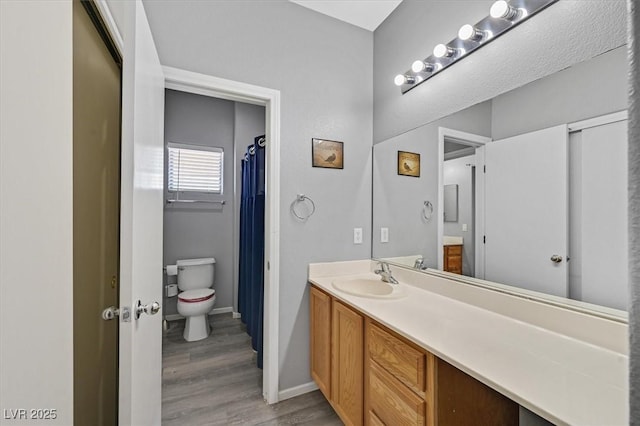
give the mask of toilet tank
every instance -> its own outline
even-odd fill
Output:
[[[214,282],[215,262],[216,262],[214,258],[201,258],[197,259],[189,259],[177,260],[176,264],[178,271],[178,275],[177,279],[178,283],[178,288],[183,291],[189,290],[211,288]]]

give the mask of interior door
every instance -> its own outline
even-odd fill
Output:
[[[73,1],[73,297],[74,373],[74,424],[79,425],[113,425],[117,424],[118,330],[118,321],[104,321],[100,315],[104,308],[118,304],[120,159],[120,130],[121,76],[118,57],[113,57],[80,1]]]
[[[151,309],[136,319],[136,305],[139,300],[144,305],[162,301],[163,168],[164,145],[163,138],[164,106],[164,77],[142,3],[138,0],[123,3],[124,15],[123,36],[124,44],[123,67],[123,95],[121,217],[121,278],[120,307],[129,307],[132,311],[129,319],[120,316],[119,423],[123,425],[157,425],[161,423],[161,364],[162,314],[150,315]]]
[[[568,296],[568,131],[566,125],[554,127],[492,142],[485,146],[486,173],[485,178],[485,279],[545,293],[564,297]]]

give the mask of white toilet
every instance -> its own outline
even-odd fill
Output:
[[[213,308],[216,298],[214,287],[215,258],[180,259],[176,263],[178,271],[177,277],[178,287],[181,292],[178,295],[177,309],[179,314],[186,318],[186,322],[183,336],[186,341],[197,341],[207,338],[210,332],[210,328],[207,315]]]

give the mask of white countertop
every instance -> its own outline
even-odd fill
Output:
[[[399,299],[374,299],[347,294],[333,287],[332,281],[338,278],[378,277],[371,272],[370,261],[339,262],[337,269],[321,264],[310,265],[309,281],[336,297],[383,324],[530,410],[556,424],[587,425],[628,425],[628,357],[624,351],[617,351],[569,336],[433,292],[415,284],[407,284],[398,276],[407,293],[406,297]],[[430,280],[450,281],[442,278],[421,274],[416,276],[428,287]],[[451,280],[451,285],[462,285]]]

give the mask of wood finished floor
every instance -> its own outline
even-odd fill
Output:
[[[244,326],[239,319],[233,319],[229,313],[211,316],[212,333],[208,338],[198,342],[186,342],[183,338],[184,320],[171,322],[169,331],[165,332],[163,339],[162,420],[163,426],[233,425],[343,425],[322,394],[318,391],[306,394],[269,406],[262,399],[262,371],[256,367],[255,356]]]

